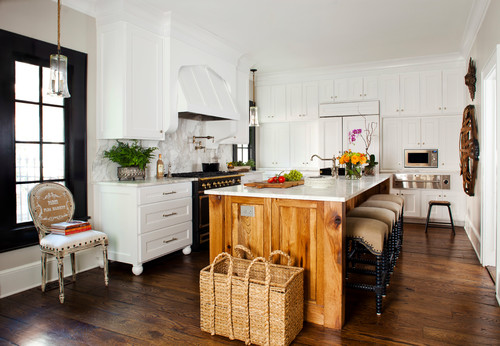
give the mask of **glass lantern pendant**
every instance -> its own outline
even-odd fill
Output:
[[[249,126],[256,127],[260,126],[259,125],[258,116],[258,108],[255,106],[251,106],[249,112]]]
[[[59,96],[65,98],[71,97],[68,89],[67,80],[67,68],[68,60],[66,56],[65,56],[58,53],[50,55],[50,72],[49,91],[49,95]]]
[[[48,95],[57,96],[65,98],[71,97],[68,87],[67,82],[67,71],[68,61],[67,56],[61,55],[60,42],[60,13],[61,7],[60,0],[58,0],[58,10],[57,14],[58,20],[57,29],[58,33],[57,42],[58,46],[57,50],[57,54],[50,55],[50,75]]]

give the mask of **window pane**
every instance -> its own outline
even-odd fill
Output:
[[[16,182],[39,180],[40,178],[40,169],[39,144],[24,144],[16,143]]]
[[[27,104],[16,102],[15,127],[15,141],[40,141],[39,128],[39,107],[36,105]]]
[[[61,144],[44,144],[42,148],[43,148],[43,180],[54,179],[64,179],[65,154],[64,156],[65,145]]]
[[[31,184],[16,184],[16,219],[17,223],[28,222],[32,220],[30,213],[29,215],[28,202],[28,194],[31,189],[37,184],[35,183]]]
[[[43,106],[43,142],[64,142],[64,109],[59,107]]]
[[[18,100],[37,102],[39,101],[39,67],[36,65],[29,64],[16,61],[15,64],[15,98]]]
[[[42,100],[44,104],[63,105],[64,103],[64,98],[56,96],[50,95],[48,95],[49,88],[50,74],[50,68],[44,67],[42,69]]]

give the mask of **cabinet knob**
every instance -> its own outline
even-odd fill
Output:
[[[399,112],[399,109],[396,109],[396,112]]]
[[[334,96],[330,96],[331,99],[334,99]]]
[[[425,145],[425,142],[422,142],[422,145]]]
[[[444,111],[445,110],[448,108],[444,107]]]
[[[163,130],[160,130],[160,133],[163,133]]]
[[[420,142],[417,142],[417,145],[420,145]]]
[[[367,95],[368,94],[364,94],[362,95],[366,97]]]
[[[405,109],[401,109],[401,112],[405,111],[403,110]]]
[[[358,95],[361,97],[364,95],[362,94]]]
[[[439,107],[437,108],[440,110],[443,108]]]

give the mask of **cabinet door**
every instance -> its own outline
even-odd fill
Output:
[[[439,167],[446,170],[451,170],[455,171],[459,170],[460,165],[459,152],[459,144],[461,124],[461,120],[460,116],[443,116],[439,118],[439,143],[437,147],[439,149],[438,156]]]
[[[258,128],[259,134],[259,139],[258,146],[259,152],[258,161],[258,165],[260,168],[267,167],[273,167],[275,163],[274,157],[275,157],[274,149],[275,137],[275,124],[263,124]]]
[[[419,73],[404,73],[406,74],[401,74],[399,78],[400,82],[400,115],[404,116],[413,115],[419,115],[420,111],[420,100],[419,93],[420,95],[419,84]]]
[[[267,150],[273,150],[275,154],[274,155],[274,159],[275,165],[272,167],[277,167],[284,168],[288,167],[290,163],[290,132],[288,123],[281,123],[277,125],[274,133],[275,139],[274,144],[272,148],[267,148]]]
[[[323,80],[319,82],[319,103],[329,103],[334,102],[335,98],[334,97],[334,81],[332,80]]]
[[[274,110],[273,121],[286,121],[286,85],[273,85],[271,88],[271,103]]]
[[[404,217],[421,217],[420,195],[420,191],[414,190],[399,190],[401,191],[397,194],[404,198]]]
[[[441,71],[429,71],[420,73],[420,82],[421,114],[427,115],[432,114],[441,114],[443,106],[442,97],[442,84]]]
[[[323,158],[331,158],[336,157],[340,155],[342,151],[342,118],[338,117],[334,118],[325,118],[321,119],[319,124],[320,152],[320,156]],[[332,161],[324,161],[316,158],[313,160],[318,160],[320,168],[330,167],[334,166]]]
[[[363,79],[362,77],[359,77],[355,78],[349,78],[348,81],[348,87],[347,100],[352,101],[358,100],[362,100],[364,98],[363,83]]]
[[[363,99],[370,100],[378,100],[379,96],[378,91],[378,77],[364,77],[363,80]]]
[[[442,74],[443,96],[443,114],[461,114],[463,110],[464,106],[464,96],[463,77],[464,73],[459,69],[452,70],[444,70]]]
[[[379,82],[380,84],[379,90],[380,94],[380,112],[382,116],[394,116],[399,115],[399,76],[395,74],[393,75],[382,75]]]
[[[443,200],[442,190],[421,190],[421,211],[422,209],[421,217],[426,218],[428,213],[429,201],[434,200]],[[448,212],[447,207],[439,206],[433,206],[431,211],[430,220],[433,221],[441,221],[445,220],[445,216],[449,217],[448,216]]]
[[[393,118],[383,118],[382,123],[382,146],[381,169],[386,170],[397,170],[403,168],[403,152],[401,142],[401,119]]]
[[[271,86],[261,86],[256,88],[256,96],[255,101],[257,105],[259,114],[259,121],[263,123],[271,121],[271,117],[274,112],[272,107],[271,96]]]
[[[340,102],[349,100],[349,88],[348,83],[349,85],[349,79],[347,78],[342,78],[344,79],[339,79],[335,80],[334,85],[334,90],[335,94],[334,98],[334,102]]]
[[[403,149],[415,149],[420,148],[421,144],[420,123],[420,118],[401,118],[402,124],[402,141]]]
[[[303,83],[302,88],[302,110],[304,114],[304,120],[314,120],[318,118],[319,114],[318,88],[318,82],[306,82],[308,83]]]
[[[290,84],[286,86],[287,111],[287,120],[301,120],[304,116],[302,101],[303,101],[302,94],[302,83],[297,83],[295,84]]]
[[[311,161],[310,157],[318,152],[317,137],[318,139],[318,122],[296,122],[290,124],[290,148],[291,166],[295,168],[318,168],[319,164],[317,160]]]
[[[439,118],[422,118],[420,122],[420,135],[421,147],[424,148],[434,149],[438,148],[439,144],[440,129],[439,122]]]

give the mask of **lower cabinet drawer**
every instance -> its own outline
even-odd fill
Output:
[[[140,256],[142,262],[171,253],[192,244],[192,222],[186,222],[184,223],[165,228],[139,236],[141,253]]]
[[[177,200],[155,203],[139,207],[139,222],[140,226],[139,233],[142,234],[153,231],[184,222],[191,221],[192,219],[192,198],[183,198]]]

